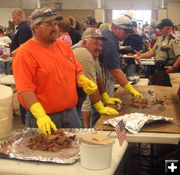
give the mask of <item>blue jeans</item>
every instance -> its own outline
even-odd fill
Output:
[[[94,107],[92,104],[92,126],[93,128],[100,117],[100,115]]]
[[[74,108],[60,112],[51,114],[48,114],[48,115],[54,123],[55,124],[57,128],[81,128],[81,122],[78,115],[76,108],[74,106]],[[27,127],[33,128],[37,128],[37,123],[36,123],[37,121],[35,117],[34,117],[30,111],[27,111],[26,114],[25,123]]]
[[[127,77],[134,76],[135,76],[136,70],[136,64],[129,64],[124,68],[123,72],[124,71]]]
[[[4,62],[0,61],[0,74],[5,74],[10,75],[11,73],[11,65],[9,61],[8,62]]]

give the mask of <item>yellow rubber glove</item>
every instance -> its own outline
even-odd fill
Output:
[[[78,79],[78,85],[83,88],[83,89],[87,95],[91,95],[92,94],[97,90],[97,86],[94,82],[90,80],[86,77],[84,75],[80,75]]]
[[[107,104],[115,104],[117,101],[117,103],[122,104],[122,101],[121,100],[117,98],[113,98],[109,97],[110,96],[106,93],[108,92],[104,92],[102,95],[102,97],[103,101]]]
[[[57,129],[55,125],[50,118],[46,113],[43,108],[41,104],[38,102],[36,103],[34,103],[30,108],[31,113],[32,113],[37,120],[37,123],[38,127],[43,134],[47,135],[47,131],[49,135],[50,133],[51,135],[51,127],[55,132]]]
[[[104,107],[103,103],[100,101],[98,101],[98,102],[94,104],[94,106],[100,115],[101,114],[113,115],[117,115],[120,113],[114,109],[110,107]]]
[[[138,91],[134,89],[132,85],[129,83],[127,84],[126,84],[124,88],[130,93],[133,95],[133,99],[143,98],[142,94],[138,92]]]

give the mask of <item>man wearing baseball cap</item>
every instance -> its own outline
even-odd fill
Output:
[[[92,128],[93,127],[100,116],[100,114],[115,115],[119,114],[118,113],[115,109],[108,107],[104,107],[104,106],[100,99],[100,95],[102,96],[102,100],[107,104],[115,104],[116,102],[121,104],[120,100],[116,98],[110,98],[106,91],[104,83],[102,76],[101,69],[99,64],[98,57],[102,49],[102,40],[107,40],[106,38],[102,36],[101,32],[99,29],[90,27],[85,30],[82,36],[82,40],[77,44],[72,47],[74,55],[81,65],[83,67],[85,76],[89,78],[91,80],[98,85],[98,93],[96,97],[97,99],[96,98],[97,103],[93,105],[91,105],[91,101],[88,95],[86,99],[83,103],[82,108],[82,114],[84,122],[84,127],[88,128],[92,126]],[[92,115],[92,125],[90,123],[90,119]]]
[[[107,91],[110,96],[112,96],[114,92],[114,80],[123,87],[129,92],[133,95],[133,98],[142,98],[142,94],[135,90],[128,81],[126,77],[122,71],[120,67],[119,52],[119,41],[124,41],[129,35],[129,34],[133,32],[132,28],[132,24],[131,20],[127,17],[126,16],[122,16],[113,21],[111,28],[111,31],[106,29],[102,31],[102,35],[108,39],[109,40],[103,41],[102,50],[100,54],[99,59],[102,70],[105,83]]]
[[[157,39],[155,44],[152,49],[152,51],[149,51],[143,54],[138,53],[138,56],[135,58],[137,59],[153,57],[154,55],[156,62],[159,61],[165,63],[163,64],[168,66],[167,72],[169,73],[178,71],[178,67],[180,67],[180,40],[174,36],[172,34],[172,30],[174,26],[174,25],[171,20],[167,19],[163,19],[158,25],[159,31],[161,36]]]
[[[27,110],[26,119],[25,123],[27,127],[39,127],[39,128],[43,134],[51,134],[51,130],[57,130],[57,128],[77,128],[81,127],[81,123],[77,111],[75,107],[78,100],[76,89],[76,85],[82,87],[86,94],[93,97],[95,92],[97,91],[97,85],[93,82],[83,75],[83,69],[80,64],[76,59],[69,45],[64,40],[56,40],[58,31],[56,17],[57,17],[56,12],[48,8],[43,8],[41,9],[37,9],[33,11],[31,16],[34,34],[32,39],[29,40],[16,51],[13,61],[13,70],[19,101]]]

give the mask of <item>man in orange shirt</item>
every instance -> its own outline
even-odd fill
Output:
[[[61,40],[56,40],[57,36],[57,29],[56,12],[55,12],[48,8],[43,8],[34,10],[31,15],[34,34],[33,38],[28,41],[19,48],[14,55],[13,64],[13,72],[18,93],[19,102],[27,109],[26,120],[25,122],[27,127],[37,127],[37,125],[43,134],[51,134],[51,129],[56,130],[59,128],[78,128],[82,126],[75,107],[78,99],[76,89],[76,85],[83,88],[83,89],[90,97],[96,109],[103,110],[105,114],[116,114],[114,109],[103,106],[98,96],[98,92],[97,85],[84,76],[82,67],[76,59],[69,45],[65,42]]]

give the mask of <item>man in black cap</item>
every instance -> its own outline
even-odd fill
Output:
[[[93,18],[89,20],[87,26],[88,27],[97,28],[97,23],[95,18]]]
[[[142,54],[138,53],[137,52],[138,56],[134,58],[137,59],[153,57],[154,55],[156,63],[158,61],[160,61],[164,63],[162,64],[169,66],[167,72],[172,72],[177,70],[177,69],[180,65],[180,40],[174,36],[172,34],[172,30],[174,26],[171,20],[167,19],[163,19],[158,25],[157,28],[158,26],[161,35],[157,40],[152,50]]]

